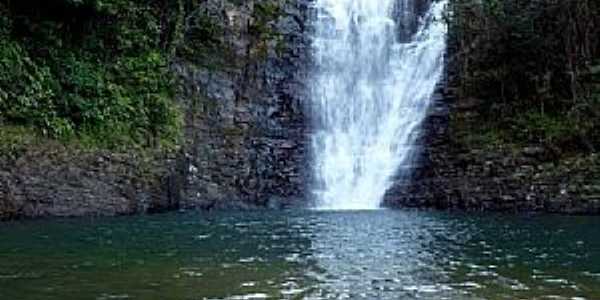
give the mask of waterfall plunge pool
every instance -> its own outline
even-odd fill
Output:
[[[241,299],[564,299],[600,299],[600,241],[597,237],[600,219],[589,217],[478,215],[436,212],[386,210],[355,212],[307,211],[284,212],[183,213],[115,218],[50,220],[0,223],[0,299]]]

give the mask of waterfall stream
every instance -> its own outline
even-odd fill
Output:
[[[401,166],[409,161],[420,124],[426,115],[430,99],[443,70],[447,28],[442,18],[448,0],[434,1],[420,17],[414,10],[418,0],[316,0],[316,30],[313,43],[315,70],[311,83],[313,114],[315,131],[312,143],[314,158],[316,209],[378,209],[395,176],[402,175]]]

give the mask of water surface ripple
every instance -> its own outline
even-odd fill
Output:
[[[192,213],[105,219],[17,222],[0,224],[0,299],[266,299],[589,299],[600,299],[600,244],[596,230],[600,224],[597,218],[583,217],[471,215],[430,212],[381,210],[377,211],[340,212],[298,211],[281,213],[265,212],[203,214]]]

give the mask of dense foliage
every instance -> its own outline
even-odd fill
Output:
[[[119,0],[20,0],[0,2],[0,124],[22,125],[34,127],[47,136],[58,138],[81,137],[103,145],[132,145],[155,146],[175,141],[179,133],[180,114],[174,102],[174,79],[168,66],[180,37],[182,13],[182,5],[180,1],[144,0],[137,1]]]
[[[452,5],[450,23],[455,52],[454,63],[460,76],[458,84],[461,99],[477,99],[480,117],[474,121],[485,134],[499,138],[502,143],[509,141],[525,144],[543,144],[562,153],[599,150],[600,143],[600,2],[593,0],[556,0],[540,1],[518,0],[454,0]]]
[[[247,57],[242,57],[231,49],[232,39],[242,38],[235,28],[226,24],[223,15],[214,13],[214,6],[241,6],[245,1],[212,2],[201,0],[62,0],[50,1],[40,0],[10,0],[0,2],[0,128],[14,125],[32,128],[49,137],[63,139],[76,138],[99,146],[139,145],[144,146],[173,145],[181,133],[181,113],[173,100],[177,84],[168,67],[174,60],[184,60],[203,67],[220,69],[248,64],[248,60],[264,57],[267,40],[282,40],[268,26],[280,13],[280,7],[274,2],[258,2],[251,6],[252,17],[246,29],[252,49]]]

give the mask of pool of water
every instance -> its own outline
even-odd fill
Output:
[[[211,214],[185,213],[115,218],[32,221],[0,223],[0,299],[261,299],[265,298],[284,299],[600,299],[600,217],[512,216],[489,214],[470,215],[453,213],[381,210],[358,212],[324,212],[310,211],[219,213]]]

